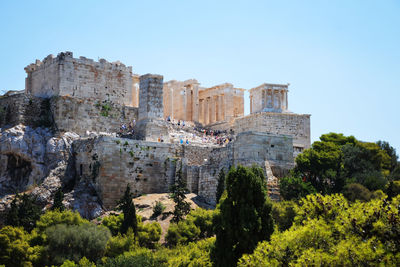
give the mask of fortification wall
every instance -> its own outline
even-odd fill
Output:
[[[25,93],[18,93],[13,95],[0,97],[0,128],[6,127],[10,127],[14,126],[18,124],[22,124],[27,126],[36,127],[41,126],[48,127],[52,125],[52,119],[50,111],[50,100],[48,99],[39,98],[24,94]]]
[[[218,176],[221,170],[224,170],[224,173],[227,174],[234,161],[233,154],[233,145],[231,144],[222,148],[216,148],[211,151],[207,162],[202,166],[200,166],[199,171],[198,194],[199,196],[203,197],[205,201],[211,204],[216,204],[216,191],[218,183]]]
[[[31,64],[25,68],[28,75],[26,79],[26,92],[35,96],[44,97],[59,96],[70,96],[80,98],[90,98],[102,101],[111,101],[123,105],[133,106],[133,86],[132,69],[119,62],[112,63],[100,58],[99,62],[84,57],[74,58],[72,52],[61,53],[56,57],[50,55],[42,61],[37,60],[34,64]]]
[[[310,115],[306,114],[280,113],[270,113],[262,112],[249,115],[241,118],[237,118],[234,123],[234,129],[235,133],[240,133],[246,131],[253,131],[277,134],[289,135],[293,137],[294,155],[296,155],[305,149],[310,147],[311,142],[310,137]]]
[[[93,132],[118,132],[122,123],[127,125],[138,117],[138,108],[123,106],[110,102],[102,102],[91,99],[79,99],[67,96],[47,98],[40,98],[22,93],[0,98],[0,127],[13,126],[20,124],[32,127],[45,127],[52,128],[61,132],[74,132],[80,135],[86,135],[86,131]]]
[[[74,150],[76,154],[76,172],[80,178],[93,184],[105,207],[108,208],[113,208],[124,193],[127,184],[129,183],[133,192],[136,196],[140,194],[168,192],[170,185],[174,182],[176,169],[179,164],[182,154],[182,146],[172,144],[142,141],[127,139],[104,137],[84,140],[74,143]]]
[[[128,126],[134,119],[137,120],[138,116],[138,108],[125,106],[120,105],[112,102],[104,101],[103,102],[91,99],[79,99],[71,97],[56,97],[51,100],[52,108],[55,125],[57,130],[66,132],[67,131],[77,132],[80,135],[85,135],[87,131],[92,132],[105,132],[112,133],[119,132],[121,125],[124,124]]]

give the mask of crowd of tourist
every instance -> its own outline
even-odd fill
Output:
[[[187,145],[191,143],[202,144],[213,144],[222,146],[227,144],[233,140],[233,134],[232,130],[228,131],[224,130],[215,130],[209,129],[202,127],[197,126],[191,122],[186,122],[183,120],[174,120],[169,116],[165,119],[171,126],[174,131],[170,134],[172,140],[176,140],[182,145],[186,144]]]
[[[165,119],[169,128],[169,137],[168,141],[163,139],[168,137],[161,136],[154,140],[160,142],[165,142],[178,143],[182,145],[196,144],[213,145],[223,146],[229,143],[233,140],[234,135],[232,130],[229,131],[225,130],[214,130],[202,127],[196,125],[192,122],[188,122],[183,120],[177,120],[173,119],[169,116]],[[127,138],[134,138],[135,132],[136,121],[134,118],[129,124],[123,123],[120,126],[119,133],[118,131],[117,136]]]

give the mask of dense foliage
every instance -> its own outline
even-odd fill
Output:
[[[380,141],[376,143],[366,142],[362,142],[351,136],[347,137],[342,134],[330,133],[321,136],[319,141],[314,142],[311,148],[306,150],[296,158],[296,166],[289,176],[280,180],[280,185],[281,195],[285,200],[298,199],[312,193],[317,192],[324,194],[343,193],[348,196],[353,200],[358,199],[368,201],[374,190],[386,190],[389,182],[400,178],[397,173],[400,165],[394,148],[390,146],[387,142]],[[352,189],[357,190],[357,193],[353,194]]]
[[[212,222],[213,218],[214,212],[210,210],[206,210],[200,208],[191,211],[188,215],[186,220],[171,224],[169,228],[166,236],[166,240],[169,246],[173,246],[186,244],[201,239],[213,236],[214,234]]]
[[[386,198],[372,200],[368,202],[360,202],[350,203],[341,195],[323,196],[319,194],[307,196],[297,207],[295,223],[289,230],[282,232],[275,232],[272,236],[270,242],[261,242],[253,254],[243,256],[239,262],[238,266],[291,266],[375,266],[379,265],[388,266],[398,266],[400,262],[400,213],[399,209],[400,195],[389,202]]]
[[[22,226],[25,230],[30,231],[35,227],[35,223],[39,218],[41,213],[41,209],[35,202],[35,198],[27,194],[23,194],[21,195],[17,194],[11,203],[11,207],[7,214],[6,221],[7,224],[13,226]]]
[[[214,218],[214,225],[216,233],[216,239],[215,248],[213,252],[213,259],[216,266],[235,266],[238,258],[245,253],[251,253],[259,241],[268,240],[273,231],[273,220],[271,216],[271,204],[268,199],[265,187],[265,178],[263,172],[260,168],[256,167],[248,168],[240,166],[236,168],[231,168],[227,176],[226,183],[226,189],[227,193],[222,197],[218,206],[217,213]]]
[[[83,256],[94,262],[100,260],[103,255],[104,256],[106,249],[106,245],[111,235],[107,228],[88,223],[80,225],[72,225],[58,224],[47,228],[45,232],[47,239],[46,249],[48,256],[47,260],[49,264],[54,264],[61,265],[66,259],[78,262]]]

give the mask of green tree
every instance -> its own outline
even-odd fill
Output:
[[[216,203],[218,203],[225,189],[225,173],[223,168],[222,168],[219,173],[218,176],[218,181],[216,193]]]
[[[186,183],[183,178],[182,173],[182,165],[177,172],[177,176],[175,182],[171,187],[170,189],[172,198],[175,204],[175,205],[173,213],[173,218],[170,220],[173,222],[178,222],[184,219],[184,218],[190,211],[190,204],[185,200],[186,198],[185,194],[187,190],[186,185]]]
[[[39,233],[43,233],[46,229],[52,226],[60,224],[71,225],[81,225],[90,222],[87,220],[82,218],[78,212],[74,212],[69,210],[62,211],[54,210],[52,211],[48,211],[42,215],[41,215],[39,219],[36,223],[36,229]]]
[[[390,171],[393,171],[398,165],[398,157],[396,153],[396,151],[388,142],[384,141],[378,141],[377,144],[381,149],[385,151],[390,158]]]
[[[357,183],[347,184],[343,194],[349,201],[353,202],[357,200],[364,201],[368,201],[372,198],[372,194],[367,188],[360,184]]]
[[[74,225],[70,225],[60,224],[52,226],[46,229],[45,233],[47,238],[47,242],[46,249],[48,257],[48,265],[55,264],[60,265],[67,260],[71,260],[77,263],[83,257],[95,262],[102,258],[106,250],[106,246],[107,242],[111,236],[110,231],[106,228],[102,226],[98,226],[88,223],[90,224]]]
[[[296,205],[294,201],[281,201],[279,202],[272,202],[272,211],[271,213],[275,223],[277,224],[279,231],[284,231],[288,229],[293,225],[294,219],[296,215],[295,208]]]
[[[400,197],[395,197],[391,202],[384,198],[372,200],[368,202],[355,202],[349,204],[343,196],[339,194],[322,196],[318,194],[309,196],[302,200],[296,209],[298,213],[293,226],[285,232],[274,232],[269,242],[261,242],[252,254],[243,256],[239,261],[239,266],[381,266],[399,266],[400,262],[400,215],[399,211]]]
[[[6,266],[32,266],[32,262],[35,262],[39,256],[40,252],[40,247],[36,246],[32,248],[29,243],[30,239],[28,233],[21,227],[6,226],[0,229],[0,265],[4,264]]]
[[[41,209],[35,202],[36,199],[34,197],[27,194],[23,194],[21,195],[17,194],[11,203],[11,207],[6,217],[6,224],[14,226],[21,226],[29,232],[35,227],[36,222],[39,218],[41,213]]]
[[[65,207],[62,201],[63,201],[64,195],[62,189],[60,188],[55,194],[52,208],[53,210],[57,210],[61,211],[65,210]]]
[[[316,193],[316,189],[312,186],[310,182],[306,182],[302,179],[298,173],[291,172],[288,176],[279,179],[279,188],[281,197],[286,200],[299,199],[306,196],[306,195]]]
[[[271,205],[267,197],[265,179],[261,170],[257,168],[247,168],[239,165],[237,168],[231,168],[226,179],[226,188],[227,194],[221,199],[217,208],[218,210],[214,218],[214,223],[216,235],[215,249],[213,251],[213,260],[216,266],[235,266],[238,259],[245,253],[251,253],[259,241],[268,240],[273,231],[273,220],[271,214]]]
[[[136,236],[137,235],[138,229],[137,224],[136,211],[135,206],[133,200],[133,195],[131,192],[130,186],[131,185],[127,184],[125,192],[123,196],[120,200],[118,204],[118,209],[122,210],[122,211],[124,215],[123,223],[122,221],[120,232],[124,234],[128,231],[129,228],[133,228],[132,229]]]

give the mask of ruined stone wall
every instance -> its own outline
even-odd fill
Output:
[[[82,140],[74,144],[74,150],[76,154],[76,172],[80,179],[83,179],[93,184],[96,189],[106,208],[113,208],[124,192],[127,184],[129,183],[133,192],[136,196],[140,194],[168,192],[170,185],[174,182],[176,169],[182,155],[182,146],[164,143],[149,142],[127,139],[105,137],[103,136],[92,139]]]
[[[183,146],[184,150],[182,161],[183,167],[182,171],[187,183],[188,191],[198,194],[199,186],[199,179],[201,166],[207,163],[215,148],[211,147],[197,146],[190,145],[186,146],[187,145]]]
[[[86,135],[87,131],[92,132],[103,132],[114,133],[119,131],[122,124],[128,124],[138,117],[138,108],[123,106],[114,103],[105,101],[103,102],[91,99],[81,99],[65,96],[61,97],[41,98],[22,93],[0,98],[0,127],[13,126],[20,124],[33,127],[47,127],[62,132],[74,132],[80,135]]]
[[[52,119],[50,109],[50,100],[31,96],[23,93],[18,93],[13,95],[0,97],[0,129],[6,126],[10,127],[18,124],[22,124],[33,127],[43,126],[44,127],[50,127],[52,124]]]
[[[209,154],[209,158],[206,164],[202,165],[199,170],[198,193],[201,196],[209,203],[215,204],[215,195],[218,182],[218,174],[223,168],[226,175],[231,166],[241,165],[250,167],[255,164],[263,169],[266,179],[270,176],[282,177],[287,174],[290,169],[294,167],[293,160],[293,149],[292,138],[289,136],[284,136],[255,132],[244,132],[239,134],[234,142],[225,147],[213,149]],[[271,168],[273,173],[268,174]]]
[[[230,168],[234,164],[233,151],[233,145],[232,144],[221,148],[216,148],[211,151],[207,162],[199,168],[198,194],[198,195],[203,197],[205,201],[211,204],[216,204],[215,198],[216,196],[216,191],[218,183],[218,176],[219,172],[223,169],[226,175]]]
[[[61,53],[56,57],[50,55],[42,61],[37,60],[35,64],[31,64],[25,68],[28,75],[26,79],[26,92],[40,97],[61,96],[70,96],[80,98],[90,98],[102,101],[106,100],[123,105],[133,106],[133,98],[132,93],[133,86],[132,69],[119,62],[111,63],[103,59],[98,62],[84,57],[77,58],[73,58],[72,52]]]
[[[310,115],[304,114],[282,113],[270,113],[263,112],[259,113],[251,114],[242,118],[237,118],[234,123],[234,129],[235,133],[238,133],[246,131],[254,131],[277,134],[289,135],[293,137],[293,146],[299,151],[310,147],[311,142],[310,137]]]
[[[112,102],[89,99],[79,99],[65,96],[63,97],[56,97],[51,99],[52,109],[55,125],[57,130],[63,132],[70,131],[75,132],[81,135],[85,135],[87,131],[92,132],[103,132],[112,133],[119,132],[121,125],[124,124],[127,126],[135,119],[136,121],[138,117],[138,108],[118,105]]]
[[[223,169],[226,174],[231,166],[239,164],[249,166],[256,164],[264,169],[266,175],[271,166],[273,174],[280,177],[293,167],[293,151],[292,138],[288,136],[281,136],[270,134],[250,132],[246,132],[239,135],[237,140],[224,147],[209,147],[190,145],[182,145],[170,143],[152,142],[103,136],[81,140],[74,143],[75,164],[76,172],[80,178],[92,184],[102,200],[105,208],[112,208],[123,194],[127,183],[129,183],[135,195],[150,193],[168,192],[170,186],[175,180],[177,170],[182,166],[182,173],[189,191],[196,193],[210,203],[215,205],[215,196],[219,172]]]
[[[282,177],[287,174],[288,170],[294,167],[293,160],[293,136],[278,135],[251,131],[253,132],[243,132],[237,135],[234,145],[234,164],[236,165],[240,164],[244,166],[251,166],[256,164],[262,167],[265,173],[267,172],[265,162],[268,161],[268,165],[272,168],[273,176]]]

